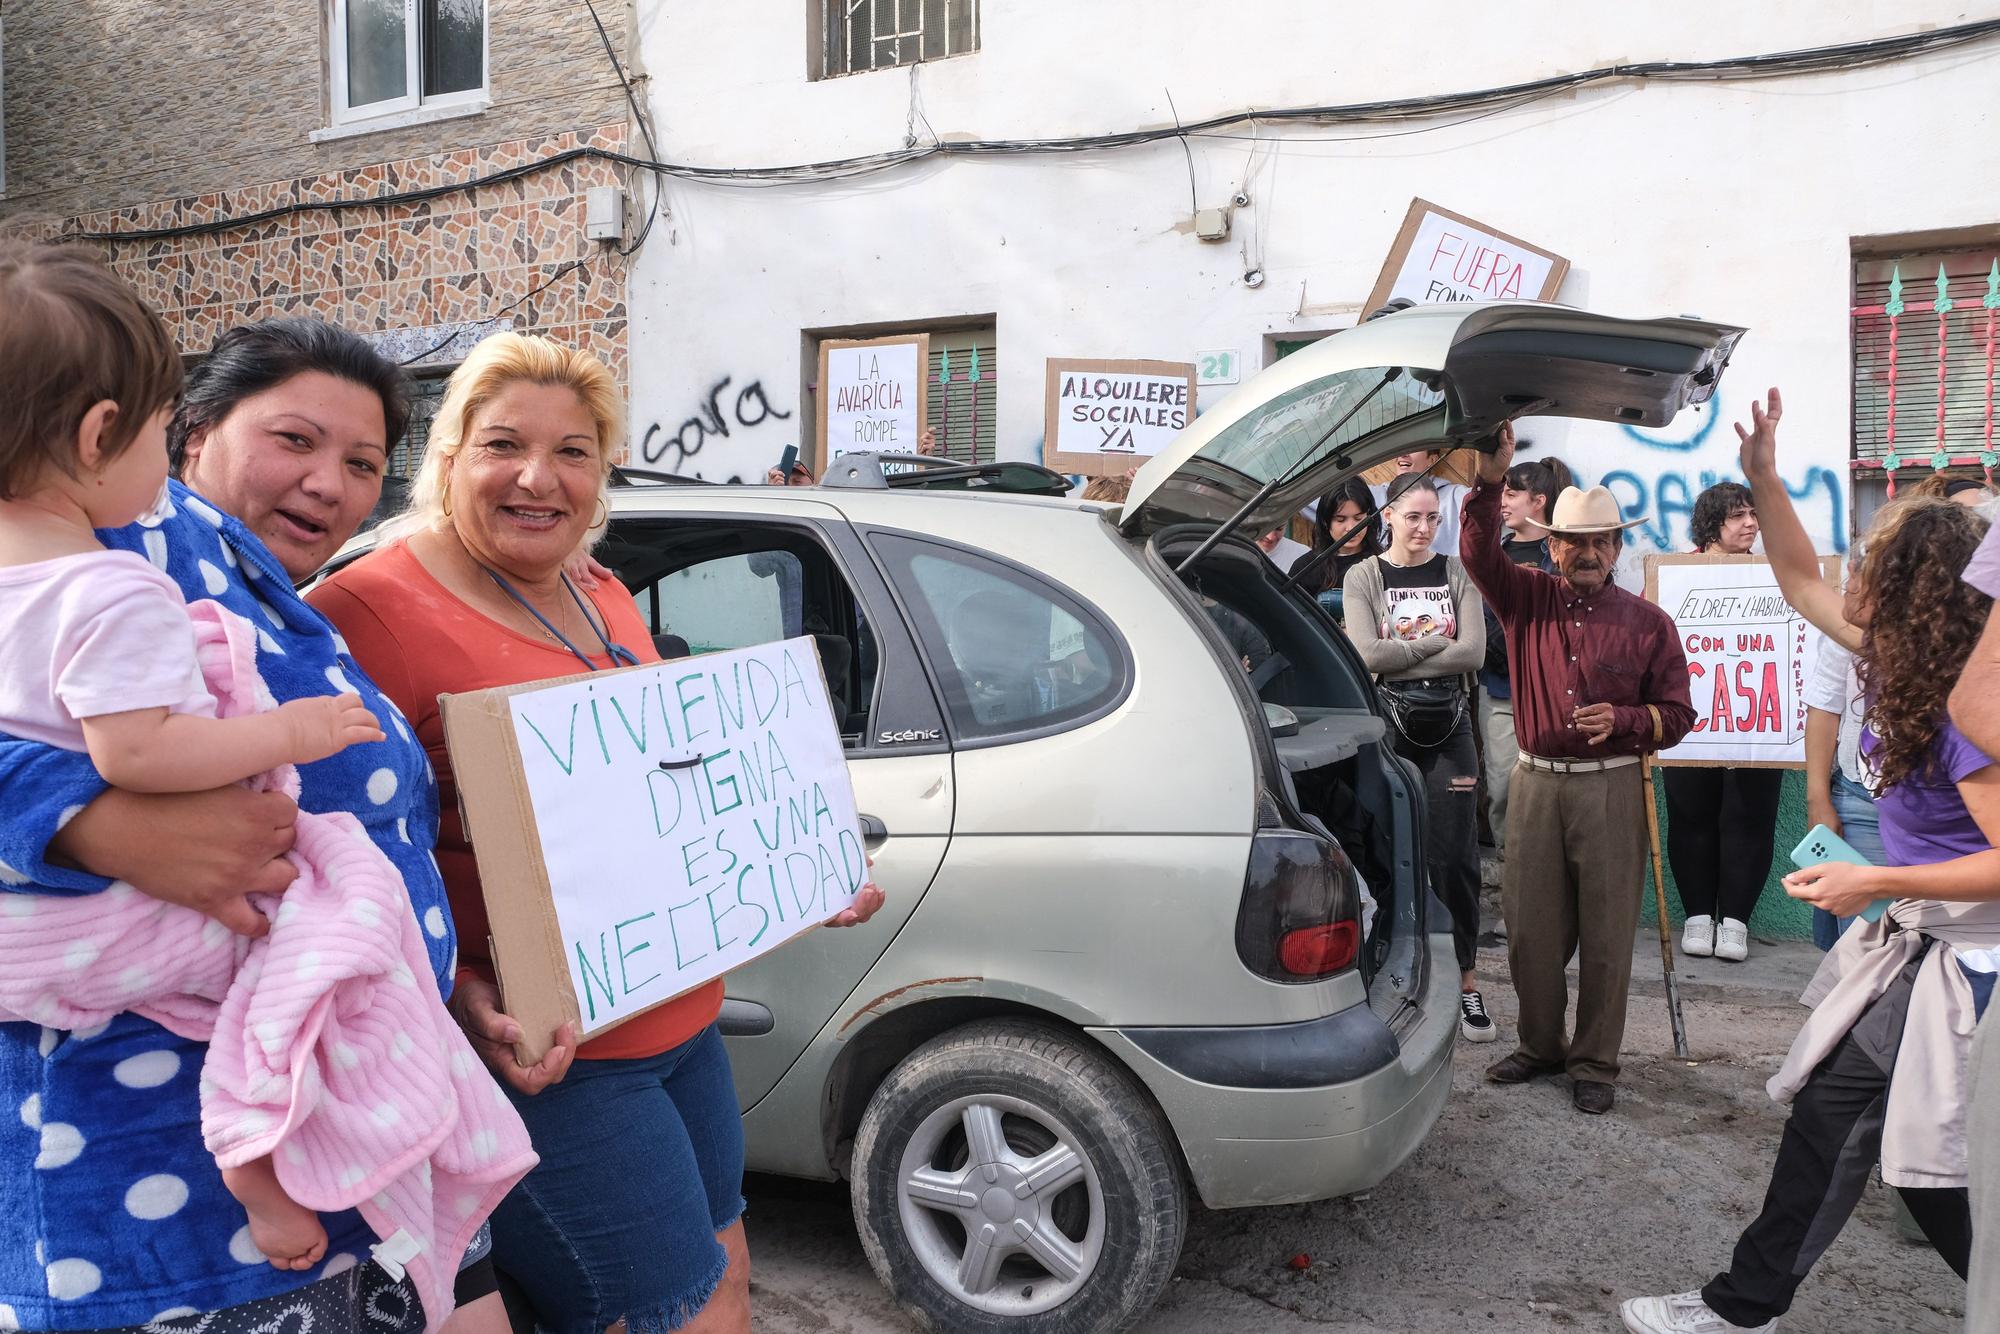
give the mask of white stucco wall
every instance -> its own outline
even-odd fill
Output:
[[[1413,195],[1424,197],[1571,258],[1561,301],[1619,315],[1691,314],[1750,326],[1719,403],[1654,436],[1603,425],[1537,425],[1526,434],[1654,519],[1653,538],[1686,543],[1685,499],[1735,466],[1731,418],[1769,384],[1786,390],[1784,469],[1822,546],[1845,549],[1851,238],[2000,223],[2000,41],[1868,71],[1751,83],[1601,85],[1453,127],[1294,125],[1190,141],[1197,198],[1205,208],[1248,194],[1227,243],[1203,244],[1191,235],[1188,167],[1179,141],[1079,155],[936,160],[846,182],[747,189],[676,181],[666,196],[672,212],[635,262],[630,292],[635,453],[650,427],[657,464],[713,478],[759,477],[788,441],[811,438],[803,330],[991,314],[1000,344],[998,440],[1003,457],[1040,457],[1044,357],[1192,358],[1200,350],[1237,349],[1248,375],[1267,360],[1269,342],[1353,323]],[[916,135],[991,139],[1104,133],[1169,123],[1168,89],[1184,122],[1246,108],[1343,103],[1467,90],[1626,61],[1733,57],[1877,37],[2000,15],[2000,3],[1729,3],[1403,3],[1392,10],[1291,0],[1227,7],[1128,0],[1075,5],[983,0],[981,51],[918,68]],[[910,70],[807,81],[807,0],[765,0],[726,9],[640,0],[642,50],[665,158],[709,165],[767,165],[900,149],[913,112]],[[728,434],[698,424],[711,400]]]

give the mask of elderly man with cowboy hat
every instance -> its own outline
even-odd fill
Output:
[[[1513,430],[1503,425],[1463,511],[1461,561],[1505,629],[1520,759],[1512,779],[1503,897],[1512,978],[1519,1002],[1518,1049],[1486,1072],[1495,1083],[1514,1084],[1567,1070],[1577,1111],[1601,1115],[1613,1106],[1646,858],[1642,755],[1677,744],[1694,724],[1687,663],[1670,618],[1659,608],[1611,583],[1628,523],[1608,488],[1564,489],[1545,523],[1555,574],[1515,564],[1502,550],[1501,491],[1514,451]],[[1566,1037],[1566,965],[1573,952],[1579,957],[1579,981],[1574,1036]]]

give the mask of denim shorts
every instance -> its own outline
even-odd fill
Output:
[[[577,1060],[562,1082],[533,1097],[510,1092],[542,1160],[502,1202],[492,1219],[495,1264],[530,1300],[540,1327],[554,1334],[597,1334],[623,1318],[632,1334],[654,1334],[678,1328],[703,1308],[723,1278],[728,1258],[716,1236],[741,1216],[744,1152],[741,1119],[724,1042],[713,1024],[685,1043],[657,1056],[622,1060]]]

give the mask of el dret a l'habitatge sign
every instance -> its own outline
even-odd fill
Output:
[[[1553,300],[1570,265],[1566,258],[1419,198],[1413,201],[1363,310],[1371,313],[1398,297],[1420,304],[1509,300]]]
[[[521,1055],[538,1060],[560,1023],[575,1022],[582,1037],[598,1034],[760,956],[848,907],[868,877],[867,859],[842,745],[813,639],[802,637],[728,652],[441,698],[447,740],[486,901],[504,1006],[526,1033]]]
[[[1192,363],[1145,360],[1105,360],[1050,358],[1047,362],[1045,463],[1059,471],[1091,476],[1114,476],[1142,463],[1163,449],[1193,419],[1198,368]]]
[[[1670,615],[1688,663],[1695,726],[1678,746],[1658,753],[1658,764],[1722,767],[1802,767],[1806,714],[1805,687],[1817,659],[1821,636],[1785,599],[1764,557],[1669,553],[1645,557],[1646,596]],[[1823,561],[1828,579],[1838,580],[1838,557]]]
[[[822,340],[816,396],[821,467],[844,454],[863,452],[917,453],[922,429],[926,423],[929,337],[928,333],[864,340]]]

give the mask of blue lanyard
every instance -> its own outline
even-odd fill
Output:
[[[600,670],[596,664],[566,636],[525,599],[506,579],[491,569],[481,566],[504,592],[531,615],[590,671]],[[617,666],[638,666],[639,660],[630,650],[609,640],[606,629],[600,628],[590,609],[565,574],[560,576],[562,584],[576,602],[586,621],[597,635],[612,663]]]

